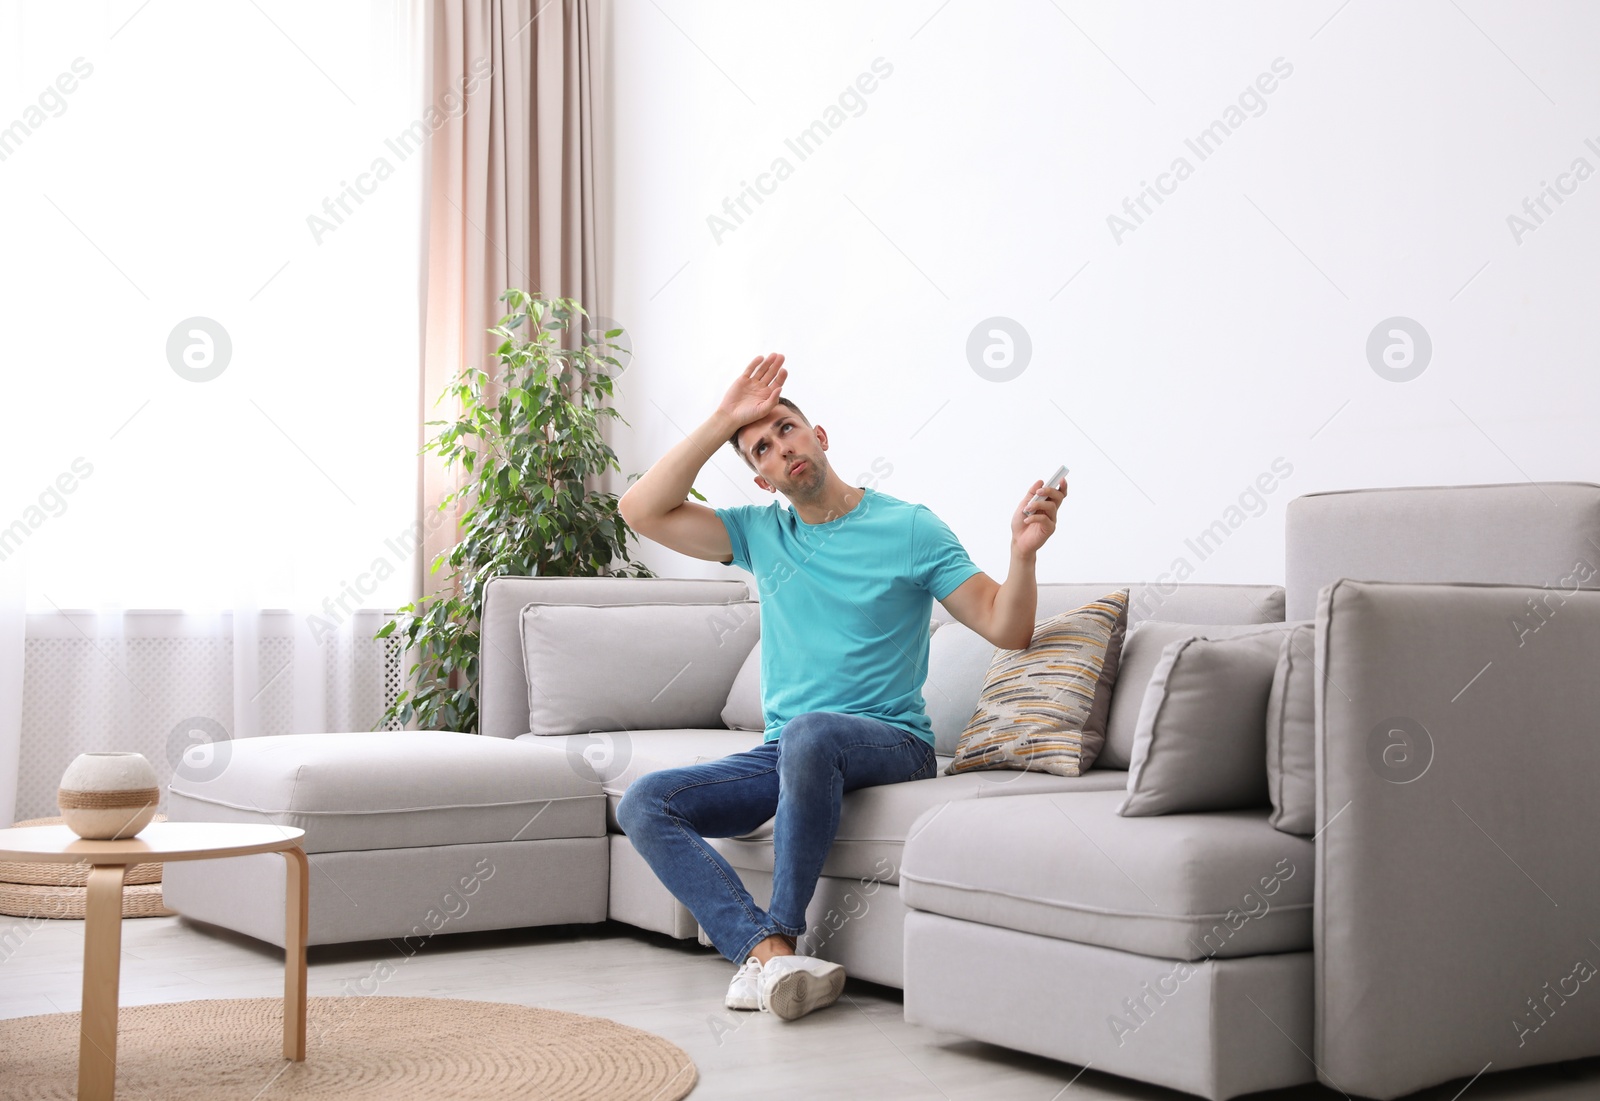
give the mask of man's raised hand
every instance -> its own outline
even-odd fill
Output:
[[[721,402],[718,411],[741,427],[765,416],[776,407],[787,372],[782,366],[785,357],[778,352],[763,356],[757,356],[731,385]]]
[[[1045,486],[1042,480],[1035,481],[1014,512],[1011,523],[1013,552],[1031,556],[1036,554],[1056,530],[1058,510],[1067,494],[1066,481],[1065,477],[1059,479],[1056,486]],[[1037,492],[1039,499],[1035,502],[1034,497]]]

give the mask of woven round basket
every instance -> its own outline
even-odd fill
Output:
[[[86,912],[87,890],[83,887],[6,883],[0,882],[0,914],[18,917],[83,920]],[[122,914],[123,918],[171,916],[175,912],[164,908],[160,883],[124,886],[122,898]]]
[[[90,865],[83,863],[64,864],[60,863],[0,861],[0,882],[19,884],[35,884],[78,887],[86,886]],[[162,863],[130,865],[125,871],[124,884],[129,885],[160,883],[162,876]]]
[[[0,861],[0,915],[81,920],[85,917],[87,877],[91,867],[86,863],[63,863]],[[163,865],[157,862],[129,866],[125,872],[123,896],[123,917],[169,916],[175,912],[163,907],[160,883]],[[24,827],[63,824],[63,818],[56,816],[16,822],[16,827]],[[166,816],[158,815],[153,821],[164,821]]]

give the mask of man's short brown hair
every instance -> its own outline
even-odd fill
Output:
[[[741,457],[752,470],[756,469],[748,456],[738,446],[739,435],[748,424],[737,429],[730,438],[729,444]],[[777,404],[787,407],[809,427],[810,423],[798,406],[786,397],[780,396]]]

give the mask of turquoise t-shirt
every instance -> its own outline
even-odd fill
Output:
[[[979,571],[951,530],[929,509],[865,487],[863,497],[849,513],[826,523],[807,524],[789,507],[748,505],[714,509],[729,533],[734,563],[755,575],[761,607],[761,679],[766,741],[775,740],[788,720],[806,711],[831,711],[866,716],[910,730],[931,744],[935,741],[921,690],[927,676],[932,600],[943,599]]]

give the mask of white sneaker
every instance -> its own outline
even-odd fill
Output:
[[[808,956],[784,955],[770,958],[758,973],[756,988],[759,1008],[786,1020],[794,1020],[814,1010],[834,1004],[842,992],[846,973],[841,965]]]
[[[731,981],[725,1000],[725,1007],[729,1009],[754,1011],[760,1008],[757,988],[762,969],[760,961],[752,955],[737,972]]]

